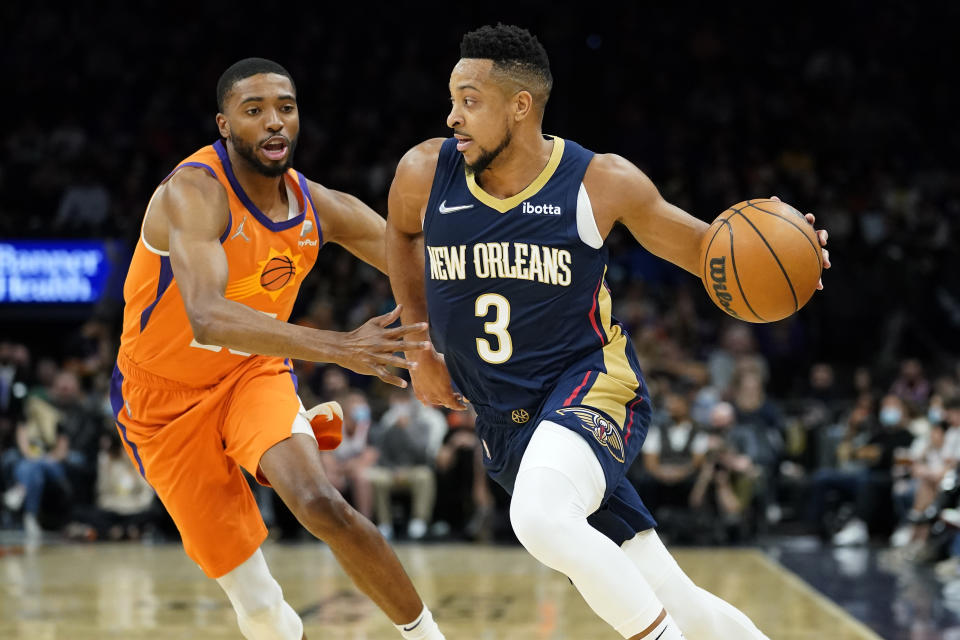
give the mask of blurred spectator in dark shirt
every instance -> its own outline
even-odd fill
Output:
[[[918,359],[909,358],[902,361],[898,378],[892,384],[888,392],[899,397],[914,411],[926,406],[928,398],[931,393],[931,385],[925,375],[922,363]]]

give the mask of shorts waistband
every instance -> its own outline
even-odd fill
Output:
[[[488,407],[474,407],[479,421],[486,425],[498,427],[515,428],[526,426],[532,423],[537,417],[538,413],[538,409],[525,409],[519,408],[512,411],[504,411],[495,409]]]
[[[184,391],[208,389],[216,385],[194,385],[180,381],[170,379],[150,372],[135,363],[121,349],[117,357],[117,365],[126,380],[159,389]]]

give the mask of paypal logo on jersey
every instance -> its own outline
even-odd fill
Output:
[[[552,216],[560,216],[562,212],[561,207],[551,204],[541,204],[535,205],[525,200],[522,204],[521,214],[545,215]]]

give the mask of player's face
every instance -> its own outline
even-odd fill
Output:
[[[498,83],[491,77],[492,61],[483,59],[461,59],[452,72],[449,86],[452,105],[447,121],[459,142],[457,148],[463,155],[468,168],[479,174],[488,167],[509,144],[512,136],[510,112],[510,97]]]
[[[296,100],[291,82],[287,77],[279,74],[267,73],[254,75],[237,82],[227,96],[224,114],[218,114],[218,123],[221,132],[229,141],[236,152],[251,168],[265,176],[278,177],[291,167],[299,130],[299,118]]]

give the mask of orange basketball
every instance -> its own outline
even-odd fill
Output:
[[[285,286],[294,275],[296,270],[292,261],[288,256],[280,255],[272,258],[266,263],[260,277],[261,286],[270,291],[275,291]]]
[[[734,205],[726,210],[712,223],[702,241],[700,251],[702,269],[701,278],[711,300],[731,316],[745,321],[757,323],[773,322],[788,317],[804,306],[814,293],[822,271],[822,255],[819,241],[814,230],[801,213],[786,203],[768,199],[752,199]]]

